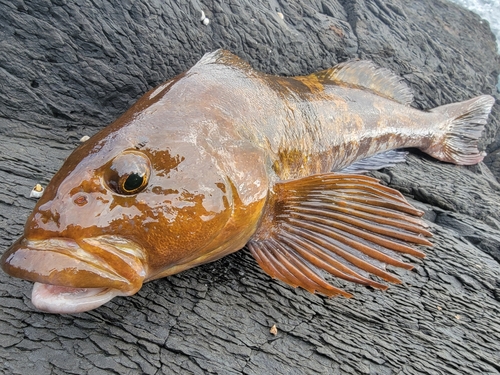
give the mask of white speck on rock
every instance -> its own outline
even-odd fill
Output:
[[[30,198],[39,198],[43,195],[44,189],[41,184],[36,184],[35,186],[30,193]]]

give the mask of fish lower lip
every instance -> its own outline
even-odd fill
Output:
[[[93,296],[104,293],[109,288],[78,288],[62,286],[53,285],[40,283],[35,283],[36,286],[40,288],[42,285],[46,291],[50,292],[51,294],[55,294],[63,296],[74,297],[78,298],[80,296]]]
[[[78,313],[90,310],[98,307],[107,302],[118,295],[124,295],[120,291],[110,288],[76,288],[64,286],[53,285],[36,282],[33,287],[31,300],[34,306],[38,309],[49,313],[70,314]]]

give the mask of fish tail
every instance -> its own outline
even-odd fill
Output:
[[[486,155],[486,153],[478,150],[478,142],[488,118],[495,100],[491,95],[484,95],[465,101],[441,106],[434,109],[430,112],[439,113],[449,118],[445,123],[445,134],[439,140],[423,151],[439,160],[460,165],[471,165],[479,163]]]

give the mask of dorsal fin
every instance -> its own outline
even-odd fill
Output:
[[[419,218],[423,213],[410,205],[398,191],[379,184],[377,180],[365,176],[328,173],[276,184],[270,194],[260,226],[247,245],[265,273],[294,287],[300,286],[309,291],[318,292],[330,296],[340,294],[349,298],[350,294],[329,284],[322,276],[322,270],[343,279],[385,290],[385,285],[369,277],[370,273],[390,282],[399,283],[398,279],[384,269],[387,264],[408,269],[413,267],[397,259],[397,253],[404,253],[423,258],[423,253],[408,244],[415,244],[427,246],[432,244],[424,237],[431,236]]]
[[[222,49],[218,49],[216,50],[205,54],[190,70],[195,70],[195,69],[205,65],[214,64],[229,65],[233,67],[236,67],[244,71],[253,70],[253,69],[249,63],[238,56],[226,50]]]
[[[366,88],[381,96],[394,100],[403,104],[408,105],[413,101],[413,95],[410,88],[401,80],[403,79],[387,69],[376,66],[373,62],[364,60],[354,60],[339,64],[331,68],[312,74],[311,75],[316,77],[320,82],[326,83],[330,82],[335,84],[352,86],[358,88]]]

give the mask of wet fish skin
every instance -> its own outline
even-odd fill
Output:
[[[136,294],[144,282],[173,274],[217,259],[240,249],[247,243],[262,268],[272,276],[290,284],[328,295],[349,294],[332,287],[314,270],[319,267],[346,279],[382,289],[384,285],[364,277],[370,273],[392,282],[398,281],[382,269],[387,263],[403,266],[393,253],[400,252],[423,256],[421,252],[399,244],[399,240],[422,245],[431,244],[423,237],[431,235],[417,217],[422,214],[410,206],[399,193],[391,189],[379,187],[373,179],[331,173],[377,153],[401,147],[417,147],[442,160],[459,164],[475,164],[485,156],[477,150],[477,140],[493,103],[493,97],[485,96],[423,112],[410,107],[411,95],[408,88],[390,73],[367,62],[355,62],[303,77],[288,78],[269,76],[254,70],[245,62],[225,50],[206,55],[189,71],[148,92],[120,118],[85,142],[71,154],[49,184],[26,224],[24,235],[1,258],[2,269],[13,276],[37,282],[33,299],[36,306],[50,312],[73,313],[95,308],[116,295]],[[397,240],[387,242],[381,235]]]

